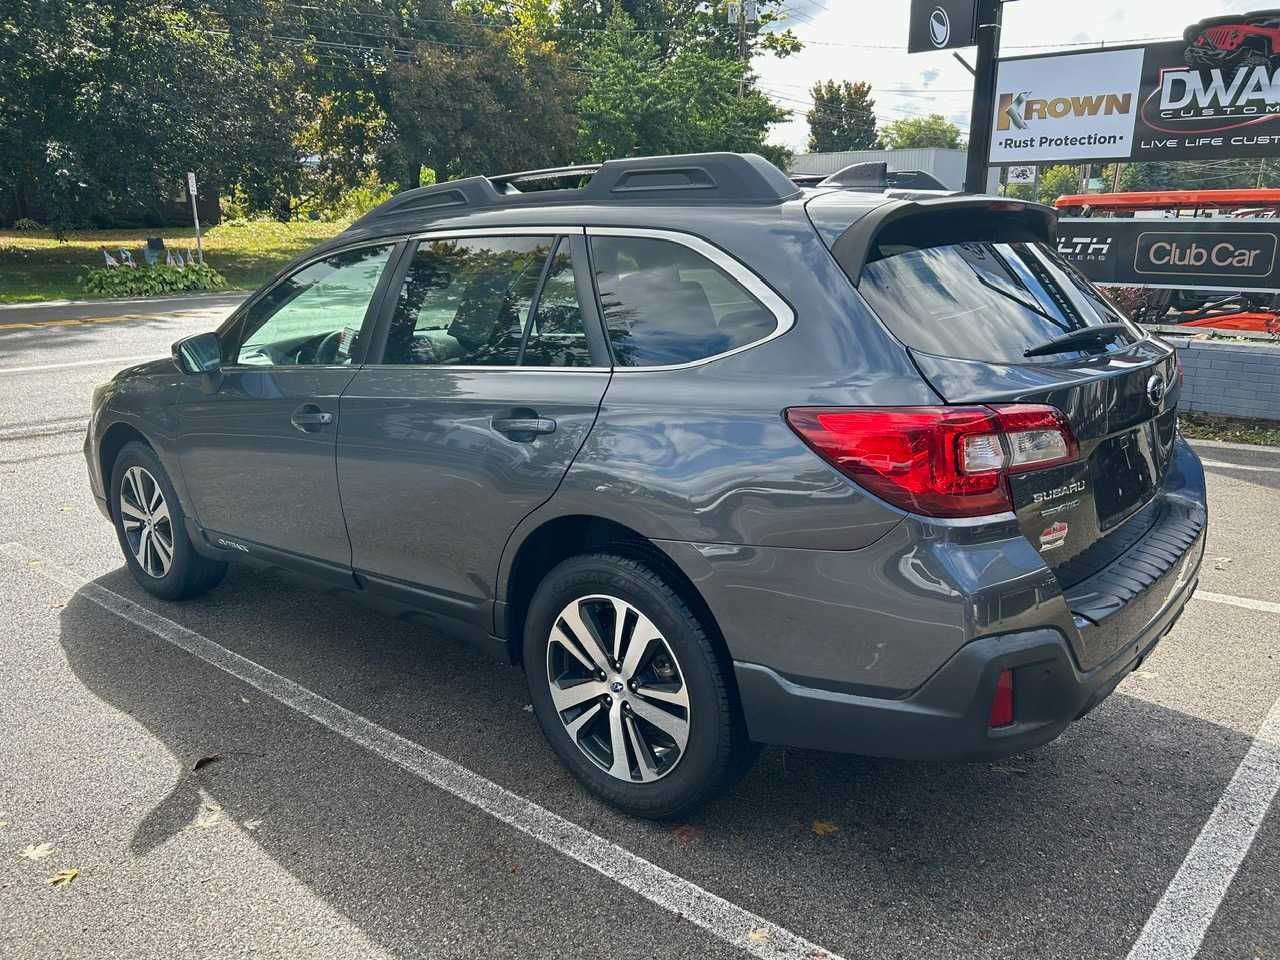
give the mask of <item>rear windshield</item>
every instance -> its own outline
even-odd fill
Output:
[[[1083,327],[1127,321],[1103,295],[1045,244],[973,242],[923,248],[889,245],[878,247],[863,271],[859,289],[883,321],[906,345],[934,355],[1009,363],[1056,362],[1082,354],[1080,349],[1027,360],[1025,351]],[[1130,324],[1130,336],[1120,336],[1102,346],[1088,346],[1088,352],[1122,349],[1142,335]]]

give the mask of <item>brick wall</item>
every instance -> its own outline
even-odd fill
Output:
[[[1280,420],[1280,347],[1266,343],[1191,340],[1178,344],[1178,354],[1185,369],[1185,385],[1179,405],[1179,410],[1232,416]]]

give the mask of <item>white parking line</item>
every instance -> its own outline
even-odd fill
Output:
[[[1192,960],[1200,949],[1203,939],[1255,837],[1280,786],[1280,698],[1270,708],[1251,745],[1213,811],[1129,953],[1128,960]]]
[[[616,882],[658,906],[701,927],[709,933],[762,960],[841,960],[836,955],[686,880],[520,796],[429,749],[411,741],[178,624],[49,561],[19,542],[0,544],[0,552],[35,572],[244,682],[351,741]]]
[[[1280,603],[1265,601],[1210,592],[1201,590],[1197,590],[1193,596],[1194,599],[1235,606],[1256,611],[1280,614]]]
[[[1205,468],[1229,469],[1258,472],[1280,472],[1280,467],[1271,466],[1248,465],[1214,460],[1202,459],[1201,463]]]
[[[87,427],[88,419],[81,417],[64,420],[52,420],[21,427],[0,428],[0,441],[7,440],[26,439],[61,435],[71,433],[83,433]]]
[[[114,364],[126,364],[149,360],[158,359],[155,353],[144,355],[102,358],[97,359],[21,367],[0,367],[0,374],[28,373],[88,366]]]

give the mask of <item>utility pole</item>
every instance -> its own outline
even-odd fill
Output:
[[[985,193],[989,166],[991,134],[994,120],[997,77],[997,61],[999,48],[1003,0],[977,0],[977,51],[974,93],[969,130],[969,142],[964,190],[970,193]]]
[[[745,85],[747,69],[749,64],[747,49],[747,24],[758,22],[758,0],[730,0],[727,4],[727,16],[729,25],[738,25],[738,37],[739,55],[742,66],[742,74],[739,81],[738,92],[738,98],[742,99],[745,95]]]

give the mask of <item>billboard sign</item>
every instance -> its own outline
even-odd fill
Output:
[[[923,52],[971,46],[976,45],[977,13],[977,0],[912,0],[910,9],[908,53]]]
[[[1130,156],[1144,55],[1142,47],[1054,56],[1005,60],[999,62],[995,116],[990,159],[991,164],[1022,164],[1123,157]]]
[[[1012,164],[1117,160],[1132,161],[1266,157],[1280,155],[1280,10],[1205,21],[1187,28],[1184,40],[1102,50],[1005,59],[999,63],[995,117],[991,137],[991,164]]]
[[[1187,220],[1063,218],[1058,221],[1058,253],[1096,283],[1104,285],[1280,293],[1280,225],[1276,221],[1221,218]]]

